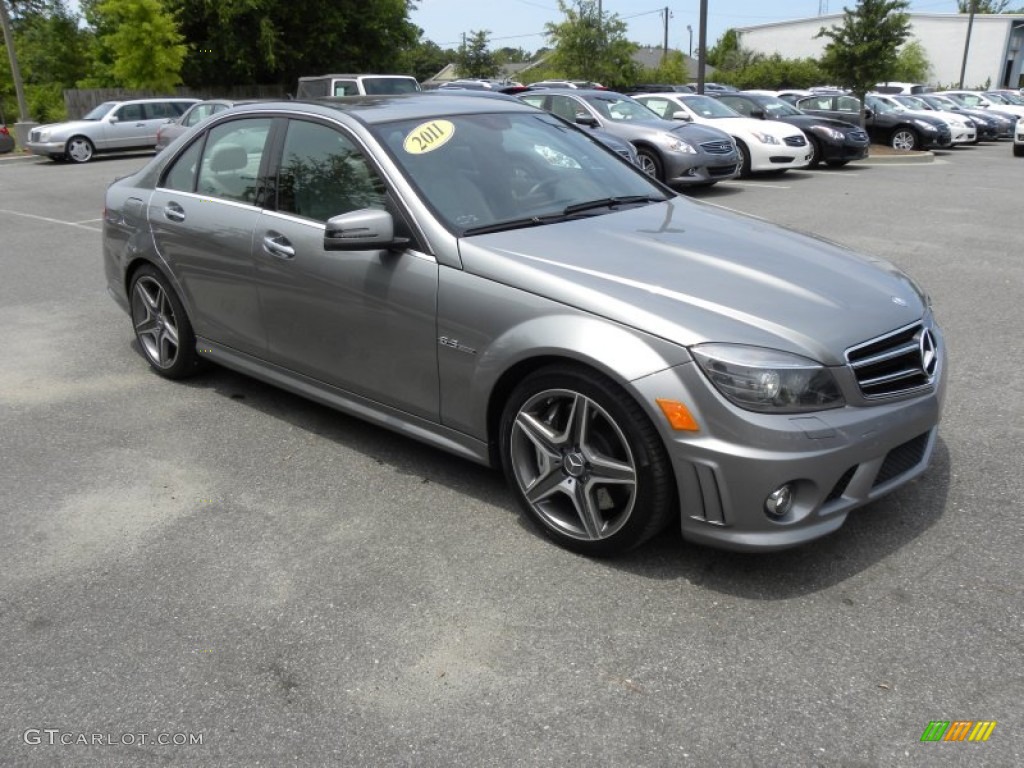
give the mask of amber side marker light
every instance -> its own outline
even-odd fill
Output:
[[[684,404],[675,400],[657,398],[656,402],[661,409],[667,420],[672,428],[678,431],[693,431],[695,432],[700,430],[699,424]]]

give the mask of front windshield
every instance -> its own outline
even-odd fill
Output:
[[[935,96],[930,96],[926,97],[923,97],[926,102],[938,109],[950,110],[959,108],[959,105],[951,99],[945,97]]]
[[[82,118],[84,120],[100,120],[110,112],[117,104],[117,102],[110,101],[112,102],[105,102],[95,107]]]
[[[741,115],[718,100],[707,96],[697,95],[683,97],[681,100],[688,108],[701,117],[709,119],[731,118],[740,117]]]
[[[991,99],[1000,101],[999,103],[1014,105],[1024,105],[1024,100],[1011,94],[1003,93],[999,93],[995,94],[987,94]]]
[[[928,110],[932,109],[930,105],[918,98],[911,96],[904,96],[900,97],[895,97],[897,101],[904,106],[911,109]]]
[[[607,95],[589,96],[585,100],[605,118],[617,122],[634,121],[649,122],[659,120],[659,116],[647,107],[630,98],[617,95],[611,94]]]
[[[794,106],[782,100],[769,97],[764,97],[755,99],[760,107],[770,117],[775,118],[787,116],[798,116],[804,114]]]
[[[641,205],[666,199],[664,191],[640,171],[574,127],[552,115],[540,112],[475,114],[423,120],[407,120],[371,126],[374,133],[444,225],[458,235],[534,226],[583,215],[603,214],[627,205]]]
[[[892,113],[898,111],[892,105],[877,98],[868,96],[867,101],[868,106],[877,113],[881,114]]]

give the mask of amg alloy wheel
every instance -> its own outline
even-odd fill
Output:
[[[137,340],[151,367],[160,375],[172,379],[184,378],[194,373],[199,364],[194,334],[181,302],[170,287],[166,278],[154,267],[147,264],[138,270],[132,280],[130,291],[131,317]]]
[[[669,519],[674,497],[670,466],[662,441],[641,407],[613,382],[591,370],[562,366],[541,369],[524,380],[510,397],[501,425],[502,463],[522,507],[552,539],[565,547],[591,555],[611,554],[639,544],[657,533]]]

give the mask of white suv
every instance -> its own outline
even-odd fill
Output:
[[[1024,118],[1020,118],[1017,123],[1014,133],[1013,146],[1013,152],[1014,156],[1020,157],[1024,156]]]

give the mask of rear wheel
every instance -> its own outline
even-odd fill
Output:
[[[590,369],[565,364],[540,369],[523,380],[510,396],[502,416],[499,441],[504,471],[521,507],[546,535],[562,546],[589,555],[609,555],[636,546],[659,532],[671,518],[675,496],[669,459],[659,434],[639,405],[613,381]]]
[[[161,376],[171,379],[185,378],[196,372],[201,364],[196,349],[196,340],[190,322],[180,301],[164,275],[152,265],[143,265],[133,276],[129,293],[132,323],[138,343],[151,367]]]
[[[811,156],[808,165],[809,168],[813,168],[819,165],[822,159],[822,154],[819,142],[814,139],[810,139],[809,142],[811,150]]]
[[[65,148],[65,154],[68,160],[77,163],[85,163],[92,159],[95,151],[93,143],[86,136],[75,136],[67,141]]]
[[[913,129],[905,127],[898,127],[892,133],[890,137],[890,146],[894,149],[902,151],[911,151],[919,149],[920,145],[920,140],[917,133]]]

